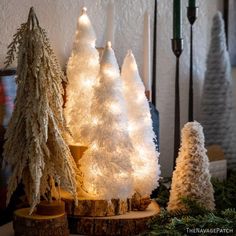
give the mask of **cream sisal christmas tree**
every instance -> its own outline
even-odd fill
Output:
[[[185,210],[185,208],[181,201],[181,197],[188,197],[197,202],[202,206],[210,210],[213,210],[215,206],[214,202],[213,189],[212,185],[210,181],[210,176],[208,167],[209,165],[208,158],[206,154],[206,150],[204,146],[204,139],[203,128],[197,121],[187,123],[182,130],[182,145],[180,149],[178,157],[176,161],[176,167],[173,173],[170,195],[168,206],[168,211]]]
[[[135,151],[131,157],[132,166],[134,170],[133,174],[135,191],[143,196],[150,195],[152,191],[158,186],[158,181],[160,173],[160,170],[158,162],[159,153],[157,152],[154,141],[155,135],[153,131],[152,124],[151,116],[149,106],[147,99],[145,95],[145,88],[140,77],[135,59],[131,51],[130,50],[125,58],[123,63],[121,76],[123,80],[124,90],[124,94],[127,104],[128,118],[129,124],[128,128],[132,143]]]
[[[88,145],[87,134],[86,136],[81,134],[82,130],[89,128],[88,124],[90,124],[90,111],[91,101],[93,94],[93,85],[95,84],[96,80],[99,70],[99,55],[97,50],[95,47],[96,36],[90,21],[86,13],[86,8],[82,8],[82,15],[79,17],[78,22],[75,40],[71,57],[70,56],[67,68],[68,84],[66,92],[67,92],[67,99],[65,111],[65,115],[68,126],[72,134],[75,143],[79,143],[86,146]]]
[[[91,113],[93,118],[90,139],[91,144],[79,162],[83,175],[84,188],[88,193],[88,197],[98,199],[103,199],[108,200],[114,198],[118,198],[123,199],[132,196],[133,192],[132,173],[132,168],[130,158],[133,150],[130,138],[127,129],[127,116],[125,108],[125,102],[122,93],[122,86],[119,69],[114,52],[109,41],[105,47],[101,61],[100,73],[98,78],[99,82],[94,89],[94,95],[92,100]]]
[[[40,26],[32,7],[27,22],[21,25],[14,37],[13,42],[10,44],[6,64],[9,65],[13,61],[15,53],[17,53],[17,92],[14,111],[5,135],[6,141],[4,147],[4,157],[3,164],[8,164],[12,169],[12,174],[9,179],[7,201],[9,202],[11,196],[19,183],[23,182],[25,189],[26,195],[31,206],[31,212],[40,201],[41,196],[50,198],[50,194],[52,186],[55,182],[60,185],[76,197],[77,182],[76,177],[77,170],[69,149],[64,140],[64,136],[67,132],[63,115],[62,106],[63,102],[62,95],[63,91],[62,84],[64,77],[52,50],[45,32]]]

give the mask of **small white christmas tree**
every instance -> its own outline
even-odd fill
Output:
[[[127,116],[125,107],[125,103],[122,92],[122,83],[120,76],[119,68],[115,56],[114,52],[109,41],[106,47],[105,47],[101,61],[100,73],[98,78],[99,82],[94,89],[94,95],[92,101],[91,112],[93,119],[91,130],[90,139],[91,144],[79,162],[83,176],[84,189],[88,192],[88,197],[98,199],[103,199],[108,200],[114,198],[118,198],[123,199],[132,196],[133,192],[132,173],[132,168],[130,159],[133,149],[127,128]]]
[[[13,41],[10,45],[7,58],[6,64],[10,65],[14,58],[15,53],[17,53],[17,92],[14,110],[6,132],[6,141],[4,145],[4,160],[3,164],[9,165],[12,169],[12,173],[9,180],[8,187],[7,201],[9,201],[18,184],[22,182],[25,188],[25,192],[31,207],[31,213],[36,205],[40,202],[41,195],[51,200],[51,191],[55,182],[60,185],[66,190],[73,194],[76,199],[77,191],[77,169],[64,138],[67,131],[63,114],[62,106],[63,102],[62,95],[63,93],[62,82],[65,78],[55,57],[46,34],[45,30],[41,28],[33,9],[31,7],[27,22],[23,24],[14,36]]]
[[[204,139],[203,128],[197,121],[187,123],[182,130],[182,143],[176,163],[176,167],[173,173],[170,195],[167,211],[185,210],[185,207],[181,200],[182,197],[187,197],[194,200],[202,206],[209,210],[213,210],[215,206],[214,201],[213,189],[212,185],[210,181],[209,166],[208,158],[206,154],[206,150],[204,146]]]
[[[207,67],[203,89],[201,112],[202,114],[202,123],[204,130],[206,141],[206,145],[208,146],[216,144],[220,146],[224,150],[226,158],[228,159],[228,168],[236,168],[236,138],[235,111],[233,105],[232,85],[231,68],[228,51],[227,51],[223,20],[220,11],[213,17],[213,24],[211,34],[211,42],[207,60]]]
[[[131,159],[132,166],[134,170],[133,174],[134,182],[134,188],[136,192],[143,196],[149,196],[152,192],[158,185],[158,181],[160,173],[160,170],[158,162],[159,154],[156,149],[155,142],[154,144],[155,135],[152,127],[152,123],[150,111],[149,104],[145,95],[145,88],[140,77],[135,59],[131,51],[129,51],[123,62],[121,77],[122,77],[124,90],[124,95],[127,103],[128,119],[128,128],[134,149],[134,153],[132,154]]]
[[[86,13],[86,8],[82,8],[82,15],[79,17],[78,22],[75,40],[71,57],[70,56],[67,68],[68,84],[66,92],[67,92],[67,100],[65,110],[65,115],[68,126],[72,134],[73,140],[69,140],[70,143],[74,142],[83,145],[87,146],[88,144],[87,136],[82,135],[81,133],[85,125],[87,129],[91,121],[90,110],[91,102],[93,94],[93,85],[95,84],[96,80],[99,70],[99,54],[95,46],[96,36],[90,21]]]

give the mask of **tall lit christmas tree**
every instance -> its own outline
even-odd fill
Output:
[[[98,79],[99,82],[94,89],[94,94],[91,107],[91,114],[93,118],[91,130],[90,141],[91,144],[79,162],[83,176],[83,187],[88,192],[88,196],[92,198],[110,200],[108,199],[117,198],[124,199],[133,195],[132,167],[130,159],[133,149],[127,128],[128,127],[125,103],[122,92],[122,82],[121,82],[119,69],[113,49],[111,48],[111,44],[109,41],[105,47],[101,61],[100,73]]]
[[[157,152],[154,141],[155,139],[155,135],[153,131],[150,110],[149,105],[147,99],[145,95],[145,88],[140,77],[135,59],[131,51],[129,51],[123,62],[121,77],[122,77],[124,90],[124,94],[127,104],[128,118],[129,124],[128,128],[134,149],[133,155],[131,156],[131,160],[132,166],[134,170],[133,174],[135,191],[143,196],[149,196],[154,189],[158,186],[158,181],[160,173],[160,170],[158,162],[159,153]]]
[[[46,34],[45,30],[41,28],[33,9],[31,7],[27,22],[22,24],[15,35],[9,49],[6,64],[10,65],[13,61],[16,53],[17,55],[17,93],[15,103],[15,108],[6,132],[6,141],[4,145],[4,164],[9,165],[12,169],[12,173],[9,180],[7,197],[9,201],[18,184],[22,182],[24,184],[25,192],[31,207],[31,213],[36,205],[40,202],[42,196],[46,197],[50,200],[52,185],[56,183],[71,193],[76,197],[77,181],[76,177],[77,169],[68,147],[64,139],[67,132],[62,107],[63,102],[62,95],[63,91],[62,82],[65,78],[55,57]]]
[[[77,28],[72,54],[69,60],[67,67],[68,84],[66,92],[67,94],[67,99],[65,111],[65,115],[68,126],[72,134],[73,140],[70,141],[70,143],[78,143],[87,146],[88,144],[87,135],[82,135],[82,130],[88,131],[89,125],[91,121],[90,112],[91,101],[93,94],[93,85],[95,84],[96,80],[99,70],[99,54],[95,46],[96,36],[90,21],[88,17],[86,12],[86,8],[82,8],[82,14],[79,18]]]
[[[209,210],[213,210],[215,206],[214,201],[214,192],[213,187],[210,180],[209,167],[209,163],[208,158],[206,154],[206,150],[204,146],[204,139],[203,128],[197,121],[187,123],[182,130],[182,142],[179,154],[176,160],[176,167],[173,173],[170,195],[169,202],[167,207],[168,211],[186,210],[184,205],[181,200],[181,198],[186,197],[196,201],[199,204]]]
[[[201,112],[202,114],[202,124],[203,124],[206,141],[206,145],[208,146],[216,144],[222,148],[228,161],[228,167],[232,169],[236,167],[236,136],[235,113],[235,109],[233,105],[232,83],[231,68],[229,56],[226,45],[224,22],[221,13],[219,12],[214,16],[211,34],[211,42],[207,60],[207,66],[203,88]]]

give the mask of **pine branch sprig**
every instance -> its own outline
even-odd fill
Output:
[[[4,63],[5,67],[6,68],[7,68],[13,63],[15,59],[15,55],[17,54],[18,49],[18,45],[20,45],[27,29],[27,23],[23,23],[20,28],[18,28],[16,33],[13,36],[13,41],[9,44],[6,58]]]

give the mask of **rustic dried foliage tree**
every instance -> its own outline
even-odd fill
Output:
[[[65,79],[49,43],[45,30],[41,28],[33,9],[31,7],[27,22],[21,25],[17,32],[14,36],[13,41],[9,46],[9,50],[7,55],[6,66],[9,66],[14,60],[15,55],[17,55],[17,94],[15,104],[15,108],[5,136],[6,140],[4,147],[4,154],[3,165],[9,165],[12,169],[12,174],[9,180],[7,200],[9,202],[11,196],[19,183],[22,181],[24,185],[26,194],[30,204],[32,213],[34,208],[40,201],[40,197],[43,196],[50,200],[50,190],[55,183],[59,184],[74,195],[76,199],[76,181],[78,173],[76,166],[64,139],[67,131],[62,109],[63,100],[62,97],[63,92],[62,83]]]

